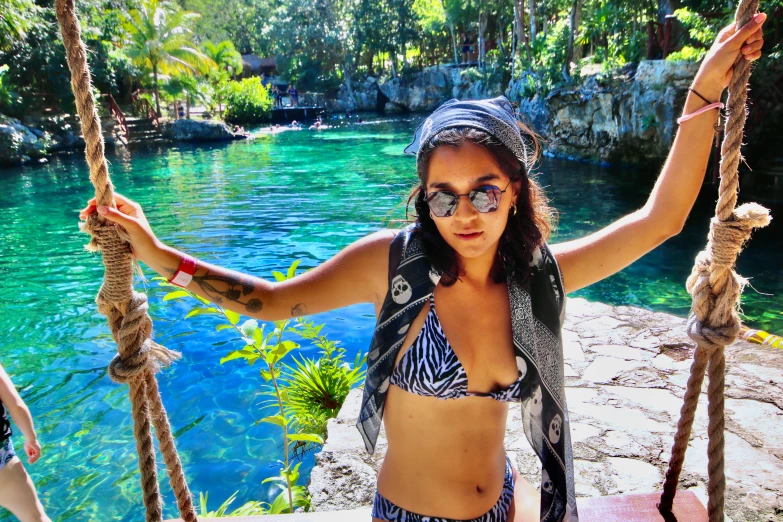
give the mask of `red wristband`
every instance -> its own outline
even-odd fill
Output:
[[[169,282],[180,287],[186,287],[191,281],[196,269],[196,260],[188,255],[183,254],[180,264],[173,277],[169,279]]]

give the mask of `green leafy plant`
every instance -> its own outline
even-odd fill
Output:
[[[291,457],[307,448],[323,444],[328,419],[336,416],[351,388],[361,383],[364,377],[362,366],[364,359],[358,355],[352,366],[344,361],[345,350],[321,333],[323,326],[301,318],[273,322],[267,331],[268,324],[261,324],[253,318],[240,323],[241,316],[237,313],[213,304],[208,300],[189,291],[172,285],[162,278],[154,278],[164,287],[175,288],[163,297],[164,302],[191,297],[197,302],[186,315],[185,319],[201,315],[213,315],[225,320],[216,326],[216,331],[231,330],[238,334],[244,346],[230,352],[220,360],[221,364],[237,360],[245,360],[249,365],[260,364],[259,374],[271,388],[261,393],[272,398],[262,403],[262,409],[271,408],[275,411],[256,422],[273,424],[282,428],[284,458],[280,462],[280,474],[262,481],[275,483],[282,491],[271,503],[259,502],[246,504],[240,508],[243,515],[257,509],[263,509],[270,514],[290,512],[298,508],[310,510],[310,499],[306,488],[298,484],[300,463],[293,464]],[[301,345],[283,336],[293,334],[312,343],[320,349],[321,355],[317,361],[303,358],[294,360],[293,366],[281,361]],[[294,278],[299,262],[295,261],[285,273],[273,271],[274,278],[279,282]],[[225,513],[235,498],[234,494],[217,511]],[[202,511],[207,513],[205,495],[202,501]]]
[[[687,8],[681,8],[674,11],[674,15],[688,30],[689,39],[696,45],[686,45],[680,50],[669,54],[666,58],[667,61],[699,61],[706,55],[712,42],[716,39],[722,20],[711,21]]]
[[[227,121],[246,122],[250,123],[264,121],[270,117],[272,108],[272,101],[269,92],[258,76],[237,81],[229,81],[225,91],[225,101],[226,107],[224,116]]]
[[[328,419],[336,417],[350,390],[363,382],[366,373],[362,370],[364,359],[361,354],[357,355],[352,365],[344,361],[345,349],[338,346],[340,342],[330,340],[320,332],[324,325],[316,325],[311,321],[299,318],[296,332],[303,338],[310,341],[320,349],[321,354],[318,360],[294,358],[294,365],[283,364],[282,388],[287,400],[285,407],[287,413],[293,420],[297,430],[325,437]],[[294,449],[303,451],[313,446],[313,442],[301,441]]]
[[[209,511],[207,506],[208,500],[208,494],[200,493],[200,511],[199,516],[204,517],[211,517],[215,518],[224,517],[235,517],[242,516],[265,515],[269,511],[264,507],[262,502],[256,501],[250,501],[229,513],[228,511],[229,507],[236,499],[238,492],[234,492],[226,501],[221,504],[217,510],[213,511]]]
[[[11,112],[14,112],[14,108],[22,101],[19,96],[11,87],[7,79],[7,73],[9,69],[9,65],[0,65],[0,110]]]

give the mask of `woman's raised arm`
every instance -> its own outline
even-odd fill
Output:
[[[322,312],[358,303],[374,303],[379,307],[388,289],[388,275],[389,247],[394,236],[392,230],[383,230],[369,235],[351,244],[325,263],[292,279],[278,283],[230,270],[197,260],[195,273],[186,288],[218,305],[244,315],[266,321],[277,320]],[[82,220],[96,210],[109,220],[123,226],[128,233],[135,257],[166,278],[174,277],[184,254],[162,243],[156,238],[139,205],[115,193],[118,209],[103,207],[96,209],[94,199],[79,213]]]

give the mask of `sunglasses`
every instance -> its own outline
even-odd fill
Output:
[[[472,205],[478,212],[485,213],[494,212],[498,209],[501,197],[506,191],[511,182],[511,180],[502,191],[497,186],[487,185],[476,188],[465,194],[455,194],[454,192],[445,190],[441,191],[433,192],[426,196],[426,200],[430,209],[434,216],[439,217],[449,217],[453,215],[456,210],[461,197],[467,196]]]

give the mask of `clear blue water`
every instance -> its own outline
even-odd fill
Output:
[[[28,467],[51,517],[57,521],[137,521],[143,518],[126,387],[111,383],[105,369],[115,350],[103,317],[97,313],[93,301],[103,275],[100,259],[82,250],[86,237],[77,230],[77,211],[92,194],[84,159],[78,154],[33,167],[0,171],[0,277],[2,281],[0,361],[11,375],[33,413],[44,450],[40,462]],[[301,258],[303,269],[316,266],[359,237],[388,225],[388,219],[404,217],[401,201],[414,181],[414,159],[400,154],[420,118],[313,132],[290,132],[251,141],[217,145],[169,147],[109,154],[111,175],[120,191],[142,203],[159,237],[170,244],[206,260],[265,277]],[[263,386],[256,369],[239,362],[220,365],[218,360],[234,345],[228,332],[215,333],[213,319],[200,317],[184,320],[186,303],[162,303],[163,289],[147,283],[158,341],[183,353],[183,360],[159,375],[162,396],[177,434],[178,447],[193,493],[208,492],[212,509],[238,489],[238,505],[248,500],[271,500],[276,492],[261,480],[276,474],[275,460],[281,456],[279,431],[271,425],[256,425]],[[641,206],[654,182],[656,170],[602,168],[582,163],[545,159],[540,164],[541,179],[560,214],[559,230],[552,242],[584,235]],[[712,188],[705,188],[684,232],[622,272],[577,294],[596,301],[636,305],[685,316],[690,301],[682,286],[698,250],[703,248],[715,197]],[[739,269],[764,296],[748,288],[743,308],[751,325],[783,333],[781,219],[756,234],[739,261]],[[374,324],[372,305],[359,305],[316,316],[328,335],[342,342],[351,357],[368,346]],[[177,515],[170,488],[163,482],[167,517]],[[302,467],[305,482],[314,461],[310,454]],[[781,204],[765,202],[776,216],[783,216]],[[316,356],[315,348],[303,347],[303,354]],[[22,437],[16,432],[13,440],[21,449]],[[0,521],[11,519],[0,509]]]

